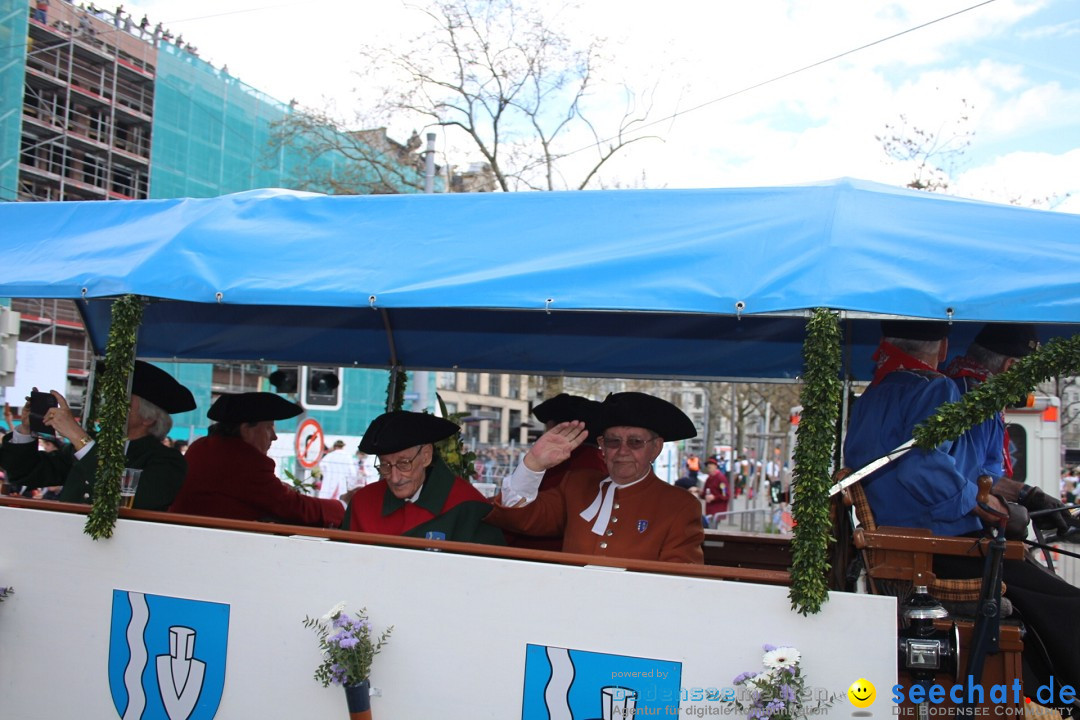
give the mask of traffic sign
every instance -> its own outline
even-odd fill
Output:
[[[313,418],[307,418],[302,421],[297,429],[295,437],[295,450],[297,459],[301,466],[307,469],[315,468],[322,458],[324,445],[324,433],[318,421]]]

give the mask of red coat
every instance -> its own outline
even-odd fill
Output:
[[[714,501],[706,503],[705,512],[710,515],[715,513],[727,511],[731,494],[729,481],[723,472],[716,470],[709,474],[704,485],[703,497],[707,498],[710,493],[714,496]]]
[[[184,456],[189,468],[184,483],[170,508],[170,512],[246,520],[266,520],[320,527],[339,527],[344,517],[344,508],[338,500],[314,498],[295,491],[284,485],[274,473],[274,461],[239,437],[209,436],[195,441]]]
[[[402,536],[425,537],[428,532],[442,533],[436,537],[448,540],[498,545],[506,544],[502,532],[482,521],[490,509],[488,501],[469,483],[454,474],[443,461],[437,460],[428,469],[424,484],[415,502],[409,502],[395,497],[390,491],[385,481],[381,480],[358,489],[350,502],[347,514],[347,530]]]
[[[494,507],[486,521],[506,530],[541,536],[563,534],[563,551],[604,556],[703,564],[704,533],[699,499],[684,490],[667,484],[651,473],[643,481],[624,489],[616,489],[611,517],[605,536],[592,533],[593,521],[586,521],[579,516],[594,500],[599,489],[593,473],[569,473],[557,488],[539,494],[535,501],[521,508]]]

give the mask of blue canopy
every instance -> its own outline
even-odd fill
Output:
[[[800,374],[804,316],[814,306],[842,310],[853,359],[867,358],[877,339],[877,317],[888,315],[955,320],[954,338],[961,345],[986,321],[1041,322],[1044,336],[1071,334],[1080,317],[1080,216],[992,204],[845,179],[797,187],[488,194],[337,196],[262,190],[209,199],[0,204],[4,268],[0,296],[79,299],[95,349],[103,349],[109,326],[109,299],[129,292],[151,298],[139,338],[140,357],[212,360],[254,359],[367,367],[445,368],[586,375],[789,379]],[[851,368],[860,377],[870,368],[868,359]]]

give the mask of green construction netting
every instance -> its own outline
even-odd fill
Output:
[[[17,198],[18,170],[18,160],[20,152],[21,121],[25,64],[27,50],[29,7],[25,0],[0,0],[0,200],[11,201]]]
[[[302,173],[310,179],[311,169],[323,170],[335,176],[357,172],[356,164],[340,153],[326,153],[314,160],[294,146],[273,143],[274,123],[284,118],[291,109],[206,62],[164,43],[158,53],[155,88],[150,191],[150,198],[207,197],[263,187],[301,187],[296,180]],[[416,192],[424,183],[415,172],[415,182],[395,188],[401,192]],[[330,186],[308,186],[302,189],[332,193]]]

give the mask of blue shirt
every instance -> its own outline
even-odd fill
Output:
[[[988,475],[996,480],[1004,475],[1004,446],[1005,424],[1002,412],[995,415],[969,430],[968,434],[976,448],[982,448],[983,454],[979,461],[980,465],[979,475]],[[977,387],[980,383],[972,377],[955,377],[954,381],[957,385],[961,394],[965,394]]]
[[[947,442],[930,451],[915,448],[861,481],[878,525],[926,528],[940,535],[960,535],[981,530],[982,522],[972,511],[976,504],[977,480],[981,463],[981,450],[966,433],[959,440]],[[941,404],[960,400],[960,391],[950,378],[934,373],[900,370],[887,374],[879,384],[871,387],[855,402],[844,444],[845,465],[857,469],[886,454],[911,438],[914,427],[934,413]]]

